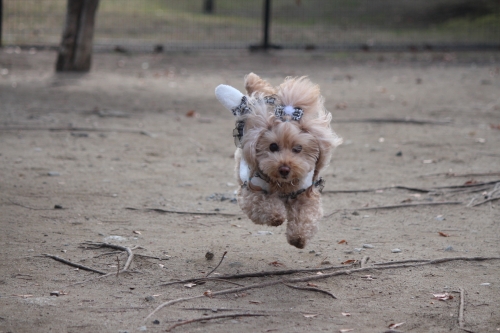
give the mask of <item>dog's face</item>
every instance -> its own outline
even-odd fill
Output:
[[[277,121],[259,136],[255,146],[256,152],[255,156],[258,167],[265,174],[273,181],[277,183],[296,183],[306,177],[308,173],[314,169],[320,153],[320,149],[317,141],[312,135],[301,130],[296,122],[285,122]]]

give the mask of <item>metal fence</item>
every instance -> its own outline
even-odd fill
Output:
[[[500,0],[271,0],[269,39],[271,44],[285,48],[326,49],[459,49],[500,49]],[[94,39],[96,47],[114,47],[119,46],[130,49],[151,50],[155,47],[162,49],[213,48],[242,48],[263,43],[264,0],[100,0]],[[26,45],[56,46],[60,42],[65,16],[66,0],[3,0],[3,45]]]

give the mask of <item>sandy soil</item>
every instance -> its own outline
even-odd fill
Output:
[[[96,54],[91,74],[54,74],[55,52],[19,53],[3,51],[0,55],[0,242],[0,332],[162,332],[181,320],[236,314],[267,314],[261,317],[237,317],[197,322],[175,328],[175,332],[338,332],[349,328],[354,332],[385,332],[392,323],[405,323],[394,329],[406,332],[459,332],[460,289],[464,290],[462,326],[470,332],[492,332],[500,330],[500,260],[458,261],[420,266],[363,271],[311,281],[320,289],[336,294],[337,300],[323,293],[293,289],[281,284],[183,301],[163,308],[146,320],[147,315],[165,301],[239,287],[221,279],[185,287],[185,283],[163,286],[167,282],[204,276],[216,267],[225,251],[225,258],[212,276],[295,269],[322,269],[322,273],[359,268],[359,261],[368,255],[368,266],[381,262],[452,257],[500,257],[500,203],[494,200],[472,208],[466,204],[480,202],[494,186],[454,191],[419,192],[397,189],[350,193],[331,191],[373,189],[399,185],[424,189],[500,180],[500,54],[333,54],[284,52],[265,55],[234,51],[144,55]],[[222,82],[242,89],[243,76],[251,70],[277,84],[287,75],[307,75],[321,86],[329,110],[334,114],[334,130],[344,138],[323,178],[327,180],[323,197],[326,216],[321,223],[321,231],[303,251],[287,245],[283,228],[256,226],[242,214],[234,200],[232,116],[215,101],[213,89]],[[134,253],[153,257],[135,256],[128,273],[97,278],[99,274],[77,269],[42,255],[47,253],[112,274],[125,266],[126,252],[82,245],[86,242],[107,242],[133,248]],[[318,275],[315,271],[287,275],[270,275],[229,281],[244,286],[286,279]],[[415,203],[427,204],[454,200],[460,204],[415,206],[391,209],[361,210],[369,207]],[[436,123],[426,124],[361,121],[371,119],[425,119]],[[433,294],[448,292],[454,298],[444,301],[433,299]],[[353,266],[331,268],[349,260],[358,260]],[[149,208],[183,212],[188,214],[167,213]],[[211,261],[206,259],[207,250],[215,255]],[[60,296],[49,296],[59,290]]]

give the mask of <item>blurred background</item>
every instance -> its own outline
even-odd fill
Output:
[[[268,39],[270,44],[281,48],[342,50],[365,49],[393,50],[474,49],[500,49],[500,0],[271,0],[270,5],[270,25]],[[119,46],[131,51],[150,51],[157,50],[246,48],[262,44],[266,1],[260,0],[101,0],[98,9],[94,40],[95,48],[115,48]],[[67,0],[3,0],[3,16],[2,31],[3,45],[30,46],[57,46],[61,40],[66,11]]]

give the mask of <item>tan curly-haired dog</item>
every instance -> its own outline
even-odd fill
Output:
[[[274,87],[254,73],[249,73],[245,79],[246,96],[228,85],[221,85],[216,88],[216,95],[220,102],[236,116],[236,127],[233,134],[237,147],[235,155],[236,163],[236,177],[240,187],[238,191],[238,201],[241,208],[254,223],[278,226],[287,221],[287,239],[290,244],[302,249],[318,230],[318,221],[323,215],[320,193],[324,182],[318,175],[329,164],[333,149],[343,141],[330,128],[331,114],[325,110],[319,87],[305,77],[295,78],[287,78],[281,85]]]

